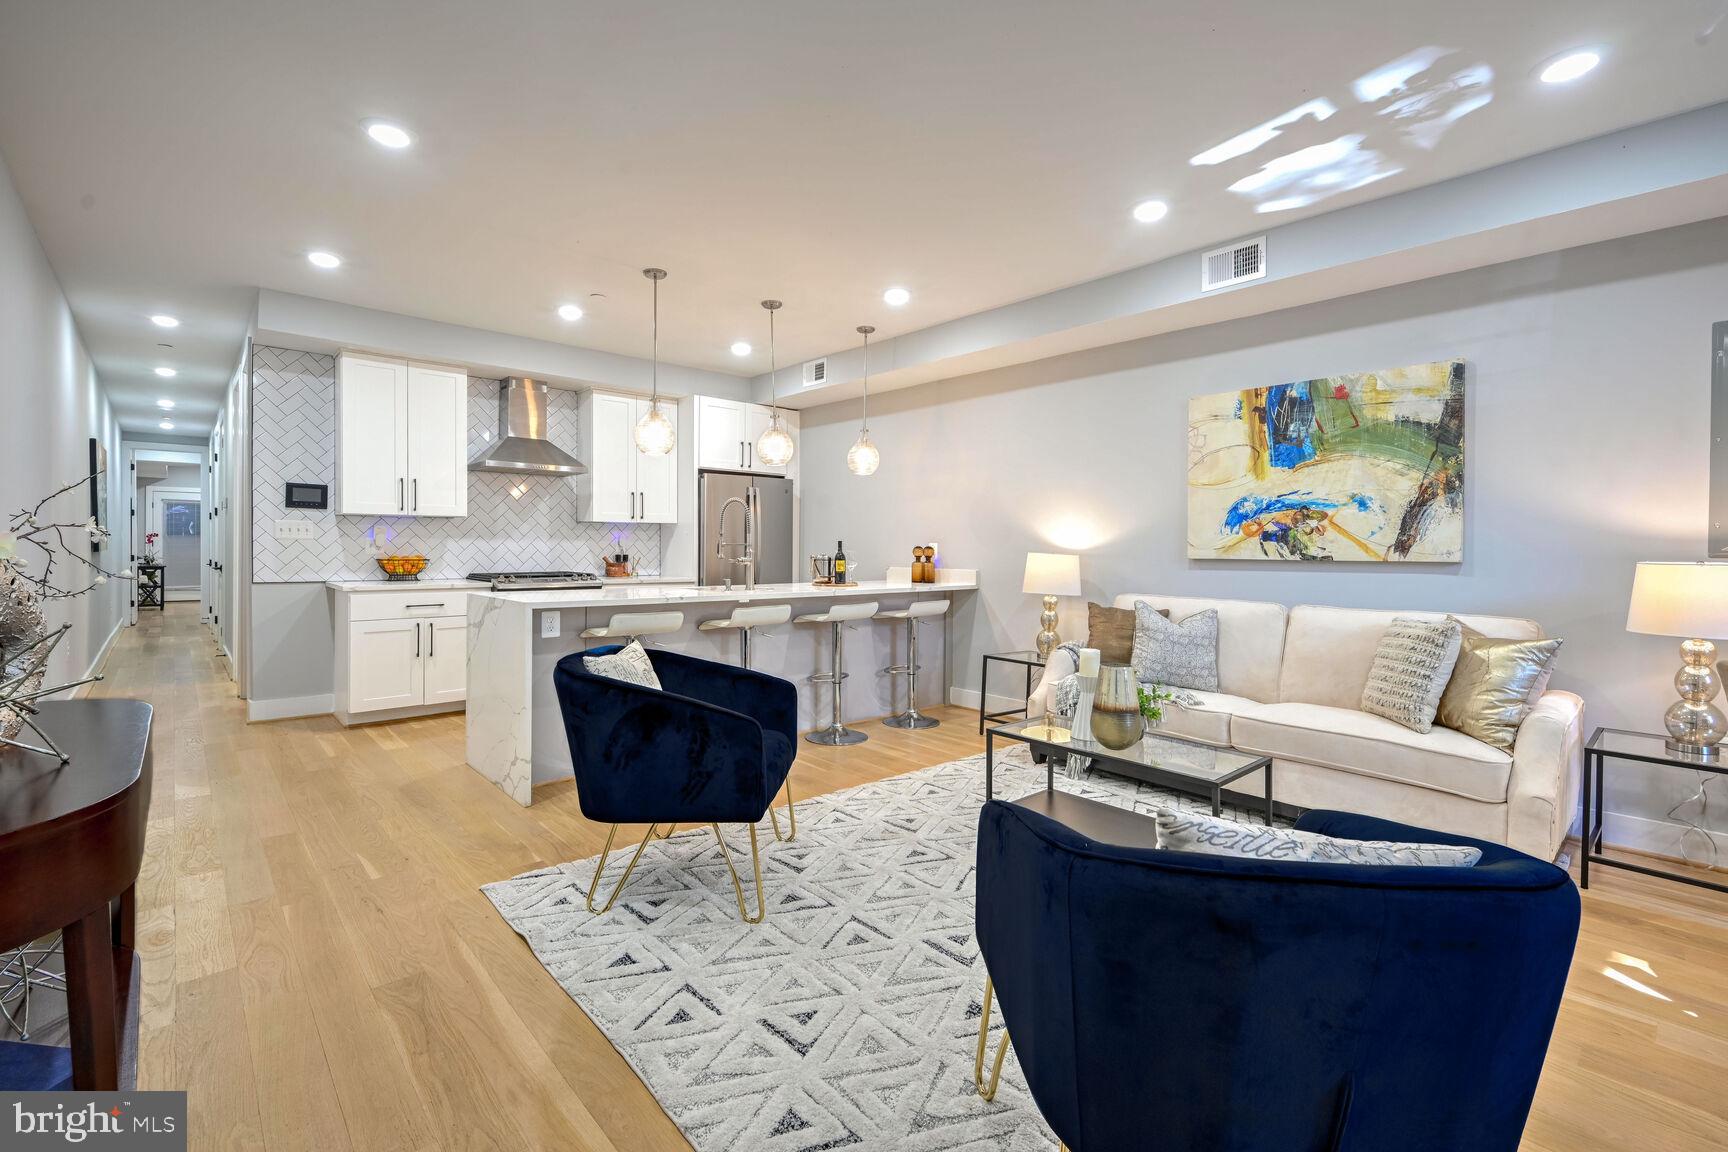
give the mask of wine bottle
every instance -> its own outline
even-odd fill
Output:
[[[834,574],[833,578],[835,584],[847,584],[847,562],[842,541],[838,542],[837,548],[834,558]]]

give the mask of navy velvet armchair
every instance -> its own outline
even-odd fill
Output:
[[[612,825],[587,896],[589,911],[609,911],[660,824],[665,838],[680,823],[710,824],[731,872],[740,915],[753,924],[763,917],[761,870],[755,827],[785,783],[791,821],[789,776],[796,753],[797,697],[792,683],[769,675],[667,651],[647,650],[662,689],[656,690],[589,673],[580,657],[614,653],[620,645],[608,645],[562,658],[554,669],[554,683],[572,759],[581,810],[588,819]],[[648,824],[648,830],[608,900],[596,910],[595,893],[620,824]],[[748,825],[755,878],[757,914],[751,916],[719,824],[740,822]]]
[[[1580,897],[1565,871],[1503,846],[1345,813],[1310,811],[1297,826],[1339,837],[1476,845],[1483,857],[1474,868],[1385,867],[1271,862],[1099,844],[1039,813],[996,800],[981,811],[977,855],[977,938],[1031,1096],[1060,1139],[1078,1152],[1205,1150],[1209,1152],[1515,1152],[1530,1108],[1576,943]],[[990,991],[979,1045],[980,1093]]]

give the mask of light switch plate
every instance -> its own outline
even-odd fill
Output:
[[[561,634],[561,612],[554,610],[540,613],[540,636],[544,639],[558,638]]]
[[[273,533],[276,539],[311,539],[315,537],[316,527],[314,523],[308,520],[274,520],[273,525]]]

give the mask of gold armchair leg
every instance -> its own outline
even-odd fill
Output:
[[[710,825],[720,845],[725,862],[731,875],[741,919],[748,924],[759,924],[764,919],[766,910],[764,900],[759,851],[755,825],[748,825],[758,911],[754,918],[747,913],[742,885],[731,858],[730,852],[717,824]]]
[[[789,822],[789,833],[783,836],[781,832],[777,814],[774,806],[770,804],[769,811],[776,840],[784,842],[789,842],[795,840],[797,832],[795,804],[790,784],[790,772],[785,781]]]
[[[992,1101],[997,1093],[1002,1065],[1011,1042],[1005,1026],[993,1062],[987,1086],[984,1077],[984,1066],[993,997],[993,981],[987,976],[975,1063],[975,1082],[978,1095],[987,1102]]]
[[[674,834],[677,826],[675,822],[667,825],[666,831],[660,834],[660,839],[668,839]]]
[[[596,892],[618,829],[619,824],[613,824],[598,862],[595,873],[588,890],[586,904],[587,910],[592,913],[604,913],[611,909],[650,840],[654,839],[657,825],[650,825],[636,851],[603,907],[596,909],[594,904]]]

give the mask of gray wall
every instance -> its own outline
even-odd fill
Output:
[[[1627,597],[1636,560],[1703,558],[1706,530],[1710,324],[1728,317],[1728,220],[1718,220],[895,392],[872,404],[870,425],[884,463],[871,479],[848,474],[843,455],[858,431],[856,401],[803,412],[803,539],[823,545],[840,536],[866,576],[905,560],[912,543],[935,539],[947,563],[981,569],[981,588],[970,622],[955,621],[956,687],[975,691],[981,652],[1027,646],[1037,630],[1037,601],[1019,592],[1026,551],[1079,551],[1089,599],[1139,590],[1373,607],[1442,609],[1531,616],[1566,642],[1553,684],[1585,696],[1589,723],[1646,729],[1659,724],[1677,662],[1675,641],[1624,632]],[[1334,373],[1416,364],[1453,357],[1469,362],[1466,559],[1456,566],[1305,565],[1189,561],[1185,555],[1185,423],[1190,396]],[[1690,792],[1691,774],[1626,774],[1610,792],[1612,808],[1628,817],[1655,819]],[[1083,603],[1063,605],[1065,635],[1084,632]],[[1653,829],[1622,820],[1626,839]]]
[[[7,370],[0,381],[0,523],[9,526],[12,514],[87,474],[90,436],[106,444],[111,464],[104,483],[109,493],[110,524],[117,536],[95,559],[116,570],[128,563],[125,516],[128,498],[118,429],[56,277],[25,214],[4,162],[0,159],[0,350],[4,350]],[[121,619],[126,596],[124,583],[113,581],[80,598],[50,604],[47,614],[51,626],[70,620],[75,628],[56,650],[49,671],[53,678],[77,677],[90,668]],[[58,521],[81,522],[89,517],[89,489],[85,487],[57,499],[44,510]],[[81,586],[90,572],[81,565],[59,560],[53,573],[60,587]],[[26,546],[22,554],[39,566],[39,552]]]

